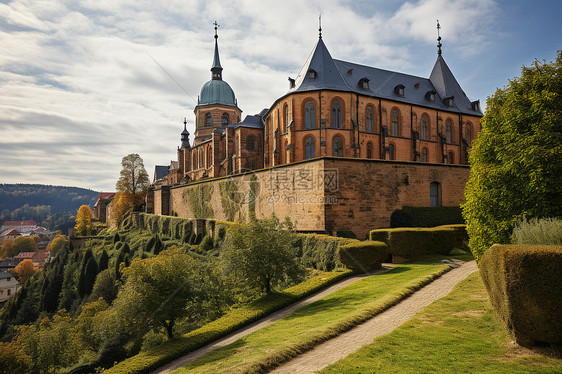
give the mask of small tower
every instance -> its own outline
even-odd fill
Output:
[[[230,124],[236,123],[240,121],[242,111],[238,108],[236,98],[234,92],[228,83],[222,79],[222,73],[223,69],[220,62],[218,43],[218,29],[219,25],[215,20],[214,24],[214,37],[215,41],[213,61],[211,69],[211,80],[205,83],[202,88],[198,99],[198,103],[194,110],[196,118],[194,146],[210,139],[213,131],[218,128],[224,128]]]
[[[189,133],[186,128],[187,122],[185,117],[184,119],[184,129],[181,133],[181,149],[186,148],[190,148],[189,137],[190,134]]]

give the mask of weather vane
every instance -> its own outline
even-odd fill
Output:
[[[441,29],[438,19],[437,21],[437,25],[438,39],[437,37],[438,43],[437,45],[438,49],[438,55],[440,55],[442,54],[441,47],[442,47],[440,33],[440,27]]]

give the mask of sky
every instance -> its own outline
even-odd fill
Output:
[[[132,153],[140,154],[151,179],[156,164],[165,165],[175,159],[185,116],[189,133],[194,134],[194,110],[201,87],[209,80],[214,46],[213,21],[219,22],[219,47],[224,80],[233,88],[244,116],[257,114],[288,91],[288,77],[295,77],[318,40],[318,15],[322,14],[323,39],[333,58],[428,78],[436,59],[436,19],[440,22],[444,59],[470,99],[480,100],[484,109],[486,99],[516,76],[535,59],[551,61],[562,46],[562,0],[418,0],[402,1],[380,0],[317,0],[308,1],[242,0],[170,0],[162,2],[139,0],[0,0],[0,183],[34,183],[83,187],[99,191],[114,191],[123,156]]]

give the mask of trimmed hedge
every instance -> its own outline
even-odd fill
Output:
[[[433,227],[442,225],[457,224],[465,224],[464,220],[462,216],[462,212],[460,207],[416,207],[404,206],[402,209],[396,210],[391,215],[391,228],[406,227]]]
[[[393,261],[397,261],[416,258],[430,254],[438,254],[445,255],[449,254],[451,250],[462,245],[466,231],[460,226],[449,225],[430,228],[404,228],[382,229],[372,230],[370,233],[370,240],[375,241],[381,241],[387,244],[389,253],[393,256]]]
[[[296,234],[293,245],[297,250],[297,255],[300,259],[303,266],[307,268],[312,268],[324,271],[331,271],[336,268],[343,266],[338,257],[338,248],[342,245],[359,241],[355,239],[343,238],[320,234]]]
[[[383,242],[377,241],[359,241],[341,245],[340,246],[338,252],[339,261],[349,269],[357,271],[369,271],[381,268],[382,263],[386,258],[388,250],[388,246]]]
[[[186,354],[202,347],[222,337],[263,317],[287,306],[336,282],[350,275],[352,271],[345,271],[319,274],[311,279],[282,292],[269,294],[262,297],[246,306],[234,310],[220,318],[200,328],[182,336],[134,356],[103,372],[106,373],[147,373]]]
[[[489,294],[491,303],[499,316],[513,333],[518,343],[525,346],[531,346],[538,342],[554,344],[562,344],[562,246],[546,245],[502,245],[496,244],[489,248],[484,254],[480,262],[480,273]]]
[[[138,228],[175,239],[185,241],[185,237],[189,238],[193,232],[193,224],[192,220],[185,218],[155,215],[154,214],[140,213],[137,220],[138,224]]]

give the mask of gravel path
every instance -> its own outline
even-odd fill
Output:
[[[443,275],[398,304],[353,329],[317,346],[313,349],[301,355],[272,371],[271,373],[311,373],[322,369],[354,352],[363,346],[372,343],[375,338],[387,334],[404,323],[425,307],[448,294],[456,284],[478,269],[474,260],[463,264]]]
[[[261,319],[221,339],[179,358],[164,366],[150,373],[152,374],[167,374],[178,368],[186,365],[205,354],[232,343],[241,338],[278,320],[305,306],[357,281],[371,275],[380,274],[391,269],[393,265],[384,265],[383,269],[377,271],[367,275],[359,275],[351,277],[331,286],[323,291],[319,292],[285,308]]]

